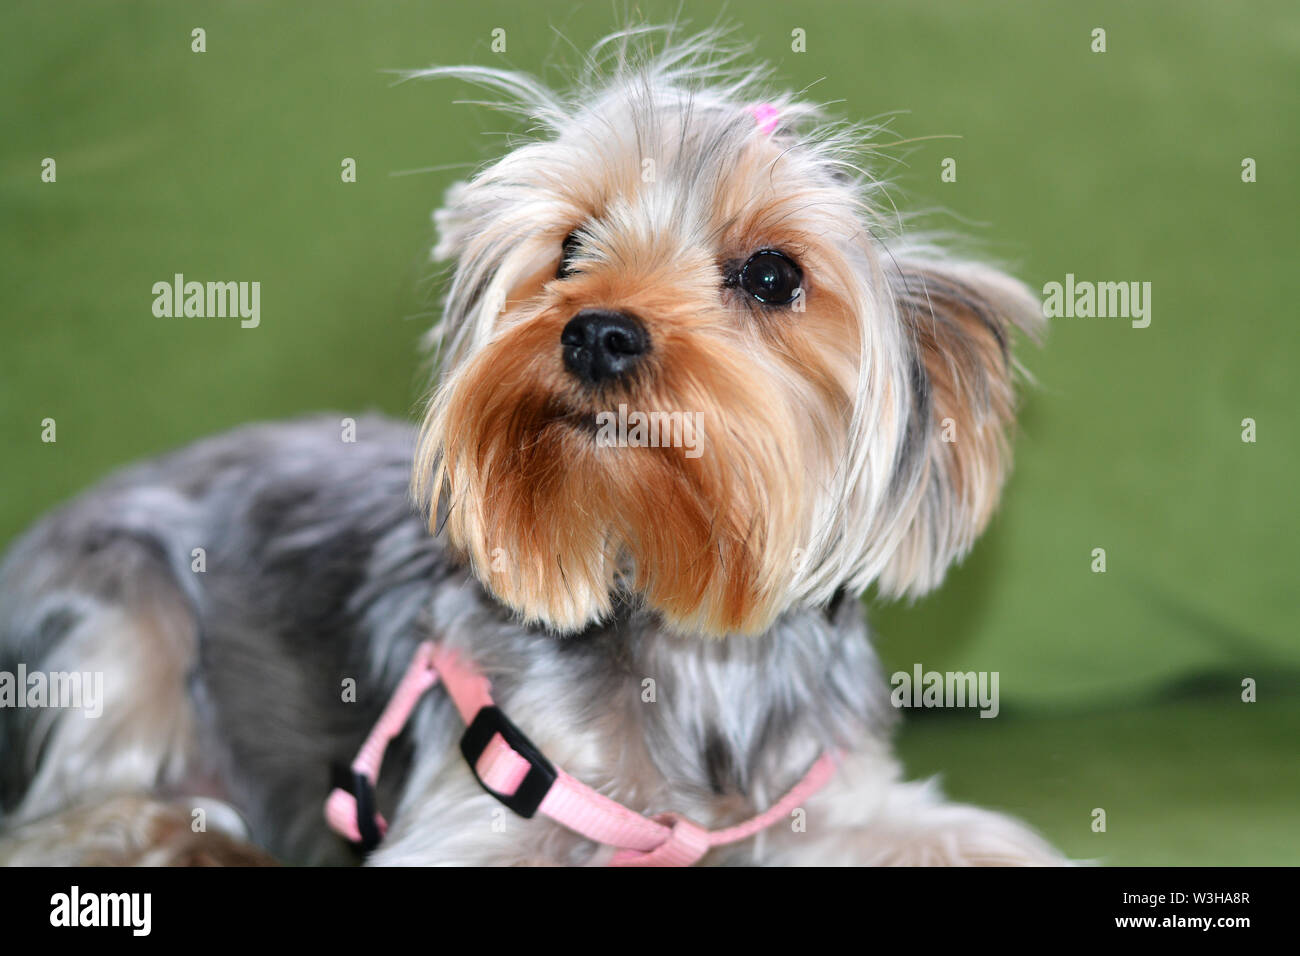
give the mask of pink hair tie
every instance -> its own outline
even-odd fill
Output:
[[[755,118],[759,131],[765,135],[769,134],[776,128],[780,113],[772,103],[763,103],[749,106],[748,110]]]

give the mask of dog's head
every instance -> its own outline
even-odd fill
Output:
[[[706,38],[640,60],[620,46],[610,75],[561,97],[522,75],[470,68],[426,72],[469,78],[507,94],[539,134],[449,192],[435,255],[456,261],[443,324],[443,372],[422,430],[414,490],[486,587],[527,621],[570,632],[608,615],[619,592],[645,603],[681,632],[712,635],[762,631],[784,610],[877,585],[883,595],[918,594],[934,587],[987,523],[1009,465],[1006,431],[1013,417],[1011,331],[1036,328],[1041,312],[1023,287],[998,272],[910,243],[882,216],[879,186],[855,168],[855,135],[818,124],[818,110],[789,97],[755,97],[753,76],[727,78]]]

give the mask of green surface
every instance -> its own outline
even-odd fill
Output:
[[[1035,825],[1072,858],[1107,865],[1300,865],[1300,827],[1297,823],[1300,764],[1295,755],[1300,734],[1300,698],[1272,696],[1297,682],[1295,673],[1260,680],[1266,695],[1256,704],[1241,704],[1236,690],[1211,677],[1127,704],[1059,712],[1011,712],[991,721],[972,714],[928,711],[906,723],[900,746],[909,770],[918,775],[938,775],[946,792],[976,804],[1006,810]],[[1093,828],[1097,808],[1105,811],[1105,832]]]
[[[996,721],[925,715],[904,731],[903,750],[916,772],[943,770],[955,795],[1020,811],[1070,852],[1118,863],[1297,862],[1300,828],[1297,793],[1296,464],[1297,177],[1300,13],[1294,3],[790,3],[748,0],[728,13],[784,80],[859,120],[896,109],[898,136],[960,135],[915,143],[900,163],[882,164],[900,206],[947,210],[929,223],[967,233],[1034,285],[1077,278],[1153,283],[1153,323],[1140,331],[1117,319],[1061,319],[1029,365],[1041,383],[1024,411],[1017,470],[994,528],[940,593],[916,606],[879,609],[882,649],[891,667],[999,671],[1003,713]],[[0,13],[0,324],[1,541],[115,465],[238,423],[323,408],[411,413],[425,383],[415,344],[432,317],[438,281],[427,261],[430,211],[455,175],[501,148],[507,119],[451,103],[469,92],[448,83],[393,84],[386,70],[465,61],[532,68],[575,60],[552,26],[580,47],[615,25],[610,4],[9,2]],[[261,280],[262,326],[242,331],[234,320],[154,318],[150,287],[180,271],[195,279]],[[1242,677],[1260,679],[1260,704],[1237,702]],[[687,16],[707,24],[720,5],[686,2]],[[359,182],[340,183],[340,160],[357,158]],[[678,8],[676,2],[635,5],[652,20]],[[1108,833],[1090,833],[1090,810],[1108,809]],[[1108,53],[1090,53],[1090,30],[1107,29]],[[39,442],[44,417],[58,420],[58,444]],[[208,53],[190,53],[190,30],[206,28]],[[57,159],[58,183],[40,183],[40,161]],[[940,183],[939,162],[956,158],[958,182]],[[489,52],[494,27],[507,29],[508,53]],[[1094,547],[1107,549],[1107,574],[1089,572]],[[1258,160],[1258,183],[1241,183],[1241,160]],[[792,28],[807,30],[808,53],[790,52]],[[1245,417],[1257,420],[1258,442],[1239,440]]]

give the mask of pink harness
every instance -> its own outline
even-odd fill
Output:
[[[616,849],[610,866],[689,866],[700,860],[712,848],[737,842],[754,835],[790,813],[826,783],[835,769],[831,754],[823,754],[785,796],[766,811],[738,825],[710,832],[675,812],[646,817],[601,794],[552,765],[492,702],[489,681],[451,651],[427,642],[422,644],[384,711],[352,763],[350,779],[339,781],[325,803],[325,816],[332,830],[370,850],[387,831],[387,822],[374,807],[374,791],[386,746],[403,728],[423,694],[441,680],[467,728],[460,746],[472,772],[486,791],[522,817],[530,818],[539,812],[585,838]]]

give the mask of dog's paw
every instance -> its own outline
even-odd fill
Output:
[[[945,803],[926,807],[910,827],[899,827],[896,821],[876,832],[864,833],[865,855],[878,865],[918,866],[1068,866],[1072,862],[1026,825],[1006,815],[966,805]]]
[[[163,801],[140,795],[112,797],[99,803],[79,805],[30,822],[4,833],[0,841],[0,865],[113,866],[274,866],[277,862],[263,850],[246,841],[236,813],[224,804],[208,800]]]

